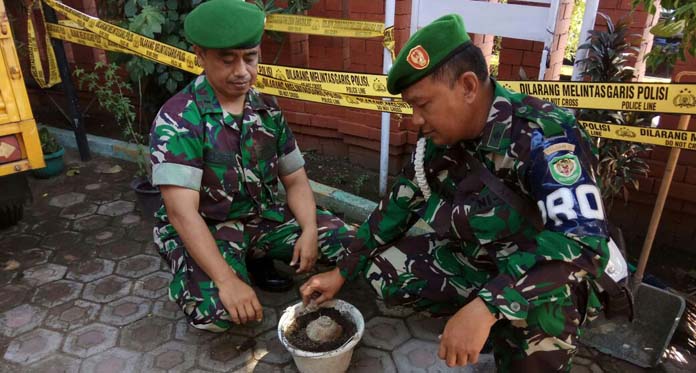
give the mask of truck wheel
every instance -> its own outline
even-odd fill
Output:
[[[20,201],[13,202],[8,202],[4,205],[0,206],[0,228],[6,228],[12,226],[16,224],[22,219],[23,215],[23,203]]]

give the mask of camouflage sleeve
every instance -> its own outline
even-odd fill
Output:
[[[413,181],[402,174],[395,183],[388,196],[381,201],[377,207],[360,227],[357,232],[354,240],[339,259],[337,263],[342,275],[350,280],[354,278],[365,269],[368,259],[378,254],[381,248],[403,236],[418,219],[418,215],[413,210],[424,200],[418,187]]]
[[[150,135],[150,159],[152,166],[152,185],[175,185],[199,191],[202,179],[204,132],[205,124],[190,96],[183,94],[178,94],[168,101],[159,111],[154,121]]]
[[[288,175],[304,166],[305,162],[294,136],[284,116],[280,110],[273,113],[278,124],[277,143],[277,153],[279,157],[278,165],[280,176]]]
[[[532,197],[536,200],[544,222],[544,230],[535,236],[536,246],[518,250],[499,260],[500,273],[486,284],[478,294],[498,316],[514,320],[525,319],[530,307],[538,306],[569,292],[569,283],[581,281],[587,275],[596,278],[602,275],[608,259],[607,233],[606,220],[593,166],[593,155],[577,128],[566,129],[565,135],[545,139],[539,131],[532,134],[532,145],[529,164],[525,169],[524,178]]]

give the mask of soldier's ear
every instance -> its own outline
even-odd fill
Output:
[[[462,99],[469,103],[473,102],[478,94],[480,87],[480,82],[478,78],[475,73],[471,71],[468,71],[463,73],[457,78],[456,85],[458,89],[462,96]]]

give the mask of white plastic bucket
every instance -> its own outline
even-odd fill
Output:
[[[324,303],[318,307],[323,308],[334,308],[351,318],[356,327],[356,333],[340,347],[334,350],[325,352],[310,352],[298,349],[292,346],[285,337],[285,331],[292,323],[296,318],[303,307],[301,302],[287,308],[283,313],[279,321],[278,328],[278,337],[282,344],[291,354],[300,373],[324,373],[328,372],[335,373],[344,372],[348,369],[355,345],[359,342],[362,337],[364,330],[364,320],[359,310],[352,305],[342,300],[333,300]]]

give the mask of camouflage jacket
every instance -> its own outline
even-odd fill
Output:
[[[270,220],[283,221],[284,209],[277,196],[278,176],[290,174],[303,166],[304,161],[291,131],[283,115],[273,100],[251,89],[247,94],[242,116],[235,117],[223,110],[204,74],[202,74],[164,104],[157,115],[151,130],[150,147],[154,185],[175,185],[200,191],[199,213],[211,224],[254,216],[261,216]],[[161,222],[167,222],[166,210],[163,205],[157,215]]]
[[[427,179],[432,191],[431,197],[426,201],[416,182],[413,161],[404,168],[388,195],[359,229],[356,238],[337,264],[344,276],[351,279],[364,269],[368,260],[388,244],[402,237],[420,217],[429,224],[440,238],[450,240],[467,258],[473,270],[469,277],[481,286],[478,294],[497,315],[512,319],[525,319],[530,306],[554,297],[554,293],[568,276],[601,276],[608,261],[607,232],[605,216],[594,170],[597,162],[596,152],[585,132],[579,129],[573,116],[550,103],[522,94],[509,91],[495,82],[495,97],[482,135],[476,140],[466,141],[447,147],[437,147],[428,140],[424,162]],[[477,177],[467,177],[473,173],[463,159],[462,152],[467,152],[479,161],[508,187],[537,207],[543,221],[543,229],[539,230],[528,219],[498,197]],[[541,269],[546,263],[569,262],[578,272],[561,274],[554,280]],[[525,276],[525,287],[531,282],[546,287],[550,292],[532,299],[525,299],[526,290],[516,288],[516,282]]]

